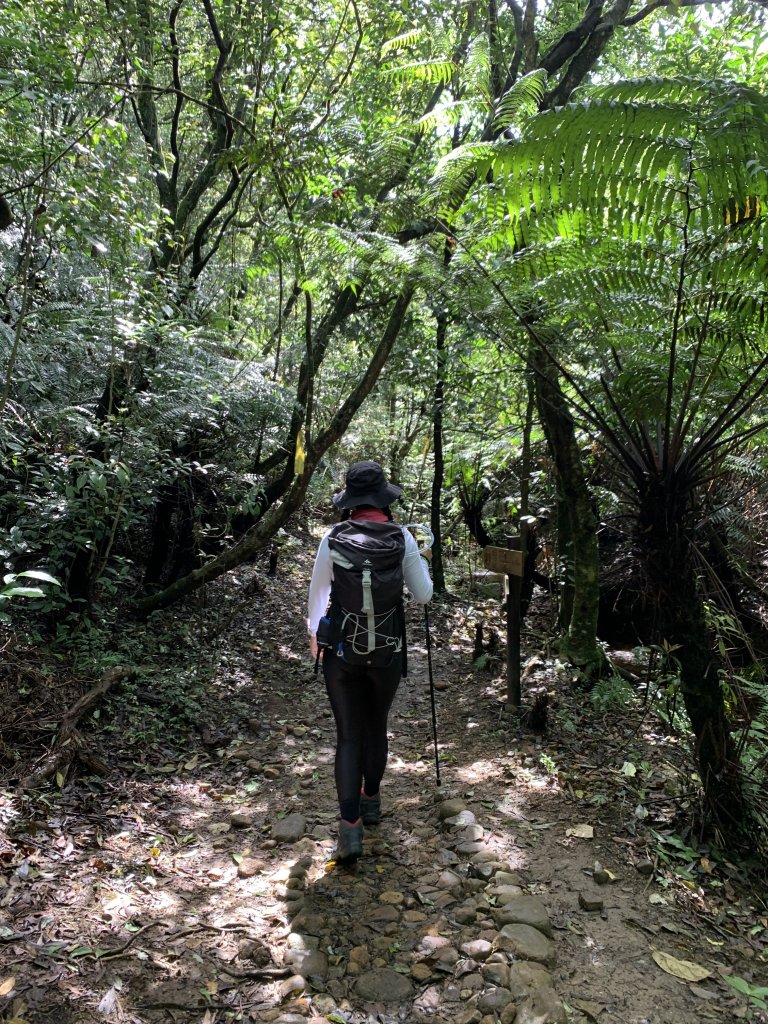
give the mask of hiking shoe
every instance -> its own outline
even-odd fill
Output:
[[[360,800],[360,813],[362,821],[364,825],[378,825],[381,820],[381,793],[368,798],[363,791]]]
[[[352,863],[358,859],[362,853],[363,827],[363,822],[360,817],[356,823],[350,823],[342,819],[340,819],[337,846],[333,859],[338,863]]]

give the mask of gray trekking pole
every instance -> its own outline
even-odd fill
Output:
[[[424,606],[425,624],[425,630],[430,688],[431,708],[435,756],[436,780],[436,784],[440,786],[440,772],[438,748],[435,695],[432,662],[431,645],[431,638],[429,624],[429,619],[427,605]]]
[[[431,638],[429,624],[428,608],[425,603],[424,609],[426,646],[427,650],[431,705],[436,775],[436,784],[440,786],[440,772],[438,748],[435,696],[431,649]],[[415,523],[405,524],[404,528],[412,532],[421,531],[428,536],[428,547],[434,543],[434,535],[428,525]]]

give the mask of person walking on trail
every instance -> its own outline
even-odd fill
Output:
[[[418,604],[428,604],[434,591],[428,568],[431,549],[420,549],[410,531],[394,523],[390,504],[403,493],[400,487],[387,481],[381,466],[371,460],[354,463],[347,472],[345,486],[332,500],[342,520],[328,531],[318,548],[310,584],[307,621],[311,650],[316,666],[321,655],[326,689],[336,724],[335,778],[340,814],[338,840],[334,860],[343,863],[353,862],[362,854],[363,826],[379,824],[381,813],[380,785],[385,770],[388,752],[387,728],[389,712],[401,679],[407,671],[403,599],[403,583]]]

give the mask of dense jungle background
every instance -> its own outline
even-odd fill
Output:
[[[412,744],[421,777],[406,778],[415,796],[428,790],[432,741],[454,773],[437,798],[470,802],[425,828],[426,848],[443,827],[476,829],[484,806],[497,839],[522,820],[505,803],[505,786],[557,795],[575,828],[611,811],[614,848],[631,847],[632,897],[707,919],[711,943],[735,943],[734,962],[686,975],[655,963],[707,1009],[616,1007],[583,965],[581,1008],[568,969],[555,979],[560,1002],[540,1013],[463,996],[476,1021],[759,1019],[768,1009],[768,922],[764,896],[768,787],[768,448],[768,326],[768,4],[763,0],[439,0],[326,0],[293,6],[274,0],[6,0],[0,22],[0,695],[0,1013],[13,1021],[126,1020],[390,1020],[343,987],[338,963],[273,995],[284,960],[256,965],[259,1000],[246,1004],[212,980],[191,1000],[126,1001],[114,979],[97,995],[107,958],[154,959],[133,937],[155,925],[144,914],[109,917],[110,939],[83,940],[83,918],[58,923],[68,875],[85,914],[90,904],[68,822],[89,836],[92,871],[111,875],[106,815],[120,812],[119,836],[134,836],[117,878],[160,878],[171,832],[135,824],[155,803],[268,800],[222,830],[250,828],[252,852],[280,850],[271,829],[329,775],[304,770],[331,739],[302,701],[323,702],[308,656],[303,604],[314,551],[349,463],[375,457],[405,492],[396,516],[433,535],[434,643],[439,688],[456,691],[442,707],[443,740],[426,733]],[[504,594],[483,565],[483,548],[522,546],[523,696],[518,709],[506,693]],[[439,992],[398,1019],[439,1019],[452,992],[402,962],[393,970]],[[529,865],[528,894],[554,891]],[[329,834],[317,818],[314,837],[315,868]],[[427,714],[414,696],[402,712],[407,725]],[[498,847],[501,875],[521,866]],[[701,966],[703,938],[681,962]],[[437,844],[444,868],[461,854]],[[331,811],[330,789],[311,799]],[[578,871],[603,872],[594,857]]]

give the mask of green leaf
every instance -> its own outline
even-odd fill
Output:
[[[39,570],[26,570],[18,574],[19,577],[31,578],[50,583],[56,586],[61,586],[60,581],[46,572]]]

